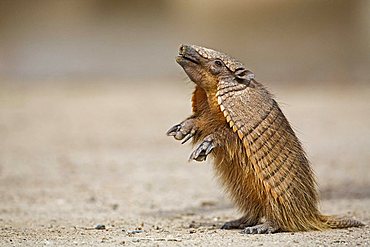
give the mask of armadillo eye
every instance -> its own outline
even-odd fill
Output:
[[[215,64],[220,67],[223,65],[221,61],[219,60],[215,60]]]

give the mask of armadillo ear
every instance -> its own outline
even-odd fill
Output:
[[[244,69],[239,69],[235,71],[235,75],[237,79],[248,83],[255,77],[254,73],[250,71],[243,68]]]

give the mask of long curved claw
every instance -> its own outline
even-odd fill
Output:
[[[243,234],[271,234],[277,232],[279,228],[272,226],[273,225],[268,222],[265,222],[265,223],[253,226],[247,227],[243,230],[240,232]]]
[[[168,130],[166,134],[169,136],[175,136],[173,137],[177,140],[183,140],[182,143],[182,144],[186,142],[195,135],[197,130],[195,126],[194,119],[195,118],[190,118],[185,120],[179,124],[175,125]]]
[[[221,226],[221,229],[227,230],[232,229],[243,229],[249,226],[253,226],[257,224],[258,222],[258,218],[252,217],[248,216],[250,215],[245,215],[238,219],[226,222]]]
[[[181,143],[182,144],[186,143],[187,141],[191,139],[194,135],[195,134],[190,134],[192,133],[189,134],[185,137]]]
[[[167,136],[175,136],[177,132],[178,132],[181,127],[181,124],[176,124],[178,125],[175,125],[169,129],[166,133]]]
[[[205,161],[208,155],[215,147],[214,143],[212,139],[208,139],[206,138],[193,152],[190,156],[189,159],[189,161],[194,160],[201,162],[201,161]]]
[[[186,142],[192,138],[195,134],[196,133],[195,129],[192,129],[191,131],[185,138],[181,143],[182,144],[186,143]]]

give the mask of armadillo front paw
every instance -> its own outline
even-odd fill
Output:
[[[167,135],[170,136],[175,136],[173,137],[177,140],[183,140],[182,143],[182,144],[186,142],[196,134],[196,130],[194,122],[194,119],[190,118],[172,127],[167,131]]]
[[[214,143],[212,139],[213,138],[207,137],[209,138],[205,138],[203,142],[194,150],[189,159],[189,161],[194,160],[201,162],[199,161],[205,161],[208,155],[215,147]]]

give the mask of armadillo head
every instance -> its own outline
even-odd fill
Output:
[[[176,60],[182,67],[192,81],[203,88],[206,91],[216,89],[218,84],[222,80],[235,80],[241,83],[248,84],[254,78],[254,74],[246,69],[242,63],[231,57],[223,53],[199,46],[191,45],[180,45],[179,54],[176,59]]]

